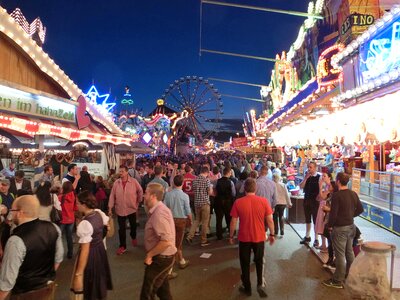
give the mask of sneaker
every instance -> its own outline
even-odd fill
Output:
[[[201,243],[201,247],[204,247],[209,245],[211,244],[207,241],[208,242]]]
[[[172,273],[168,274],[168,280],[170,280],[174,279],[178,277],[178,274],[175,272],[170,272]]]
[[[318,248],[319,246],[319,241],[318,240],[314,240],[313,246],[314,248]]]
[[[198,232],[195,232],[195,236],[200,236],[200,232],[196,231]]]
[[[131,243],[133,247],[137,247],[138,244],[137,239],[133,239],[132,238]]]
[[[121,255],[125,253],[126,252],[126,248],[124,247],[119,247],[116,253],[117,255]]]
[[[251,288],[250,290],[246,289],[242,284],[240,287],[239,285],[239,292],[240,292],[248,296],[251,296],[252,294]]]
[[[267,294],[265,288],[265,287],[260,285],[260,286],[257,287],[257,291],[259,295],[261,298],[265,298],[269,296]]]
[[[280,232],[281,237],[282,236],[284,235],[284,231],[282,229]]]
[[[300,242],[300,244],[309,244],[307,243],[311,242],[311,238],[309,237],[304,237]]]
[[[189,264],[189,260],[186,260],[185,263],[181,264],[180,262],[179,265],[180,270],[181,269],[185,269]]]
[[[322,284],[328,287],[340,289],[343,289],[344,287],[342,283],[333,279],[328,279],[330,280],[326,280],[322,282]]]

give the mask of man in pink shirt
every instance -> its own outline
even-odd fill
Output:
[[[164,188],[159,183],[150,183],[147,187],[144,197],[145,205],[148,210],[148,219],[145,226],[144,240],[144,244],[146,251],[146,256],[144,262],[146,266],[144,278],[141,291],[140,299],[143,300],[155,299],[155,294],[161,299],[172,299],[168,279],[168,275],[174,264],[175,260],[175,256],[177,249],[175,245],[176,241],[176,237],[174,220],[171,211],[162,201],[164,197]]]
[[[111,216],[113,207],[118,219],[120,245],[117,251],[117,255],[120,255],[126,252],[126,219],[128,219],[130,226],[130,234],[132,241],[132,246],[137,246],[136,231],[137,224],[136,223],[136,215],[139,205],[143,198],[143,192],[142,188],[136,179],[129,176],[128,169],[126,166],[121,166],[119,170],[120,177],[114,184],[110,195],[108,207],[109,207],[109,215]]]

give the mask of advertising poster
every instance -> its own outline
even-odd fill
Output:
[[[233,138],[232,141],[232,145],[234,148],[239,147],[247,146],[248,142],[246,137],[239,137],[237,138]]]
[[[352,190],[358,194],[360,194],[361,178],[361,171],[352,169]]]

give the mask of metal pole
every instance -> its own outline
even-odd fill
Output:
[[[256,102],[260,102],[264,103],[265,101],[260,99],[252,98],[237,96],[225,94],[221,94],[221,96],[233,98],[245,100],[256,101]]]
[[[236,84],[252,86],[257,87],[266,87],[269,86],[265,84],[265,85],[250,83],[238,81],[229,80],[216,78],[208,78],[208,80],[218,81],[223,82]]]
[[[207,4],[222,6],[233,7],[247,9],[260,11],[276,13],[291,15],[309,18],[322,19],[323,19],[323,17],[319,15],[310,14],[302,12],[297,11],[283,10],[279,9],[275,9],[245,5],[237,4],[221,2],[217,1],[206,0],[202,0],[202,3]]]
[[[394,201],[394,174],[390,174],[390,183],[389,200],[389,207],[390,211],[394,211],[393,203]]]
[[[201,47],[200,52],[200,53],[204,52],[207,53],[211,53],[215,54],[232,56],[244,58],[248,58],[253,59],[265,61],[276,62],[277,60],[272,58],[268,58],[264,57],[247,55],[229,52],[219,51],[207,49],[202,49]]]

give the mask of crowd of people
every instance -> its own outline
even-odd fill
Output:
[[[67,173],[60,182],[55,182],[52,166],[45,166],[43,175],[34,189],[21,171],[16,171],[12,163],[2,174],[7,176],[0,180],[1,208],[1,242],[0,299],[4,299],[10,293],[14,299],[28,299],[23,297],[46,299],[54,299],[55,272],[65,256],[61,237],[66,236],[66,258],[74,258],[73,237],[75,231],[80,247],[75,255],[76,261],[71,282],[71,291],[85,299],[104,299],[112,288],[112,276],[107,256],[105,238],[110,227],[110,219],[117,218],[119,246],[115,255],[123,255],[127,250],[127,222],[129,226],[130,246],[137,247],[137,223],[144,220],[145,274],[141,292],[141,299],[154,299],[155,295],[162,299],[172,299],[168,281],[178,276],[173,270],[175,263],[179,269],[186,269],[191,263],[184,257],[183,241],[193,245],[198,234],[200,239],[200,247],[210,246],[212,234],[211,225],[215,218],[217,240],[226,239],[233,244],[236,236],[238,240],[242,285],[238,290],[247,295],[251,295],[250,268],[250,255],[253,250],[257,273],[257,291],[262,298],[267,296],[264,274],[264,245],[267,240],[272,246],[277,235],[284,236],[284,210],[292,206],[289,193],[297,172],[292,163],[284,164],[272,162],[271,157],[249,160],[242,154],[222,154],[146,157],[127,162],[117,170],[110,170],[107,178],[92,176],[86,166],[79,170],[76,164],[69,165]],[[328,173],[319,174],[315,162],[309,162],[307,173],[299,185],[304,191],[304,209],[306,220],[306,235],[300,243],[307,244],[311,242],[311,220],[314,225],[314,246],[330,253],[326,267],[337,267],[333,278],[323,282],[326,286],[341,288],[354,257],[352,246],[357,231],[352,219],[363,211],[357,195],[346,187],[350,176],[340,172],[334,182]],[[143,205],[147,217],[138,215]],[[32,260],[33,255],[41,258]]]

